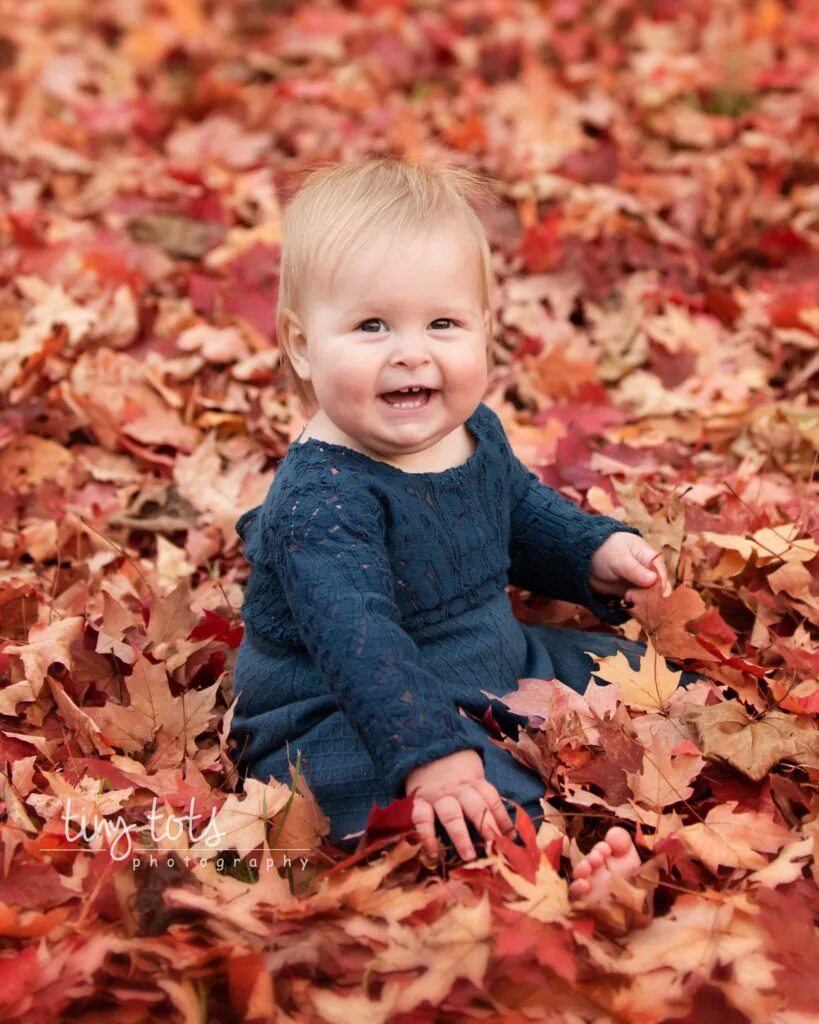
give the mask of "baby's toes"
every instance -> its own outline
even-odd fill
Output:
[[[582,899],[587,896],[591,889],[591,885],[589,881],[584,878],[582,879],[577,879],[570,883],[568,891],[571,899]]]
[[[594,869],[601,868],[611,854],[611,848],[606,841],[601,841],[595,844],[595,845],[587,856],[587,858]]]
[[[593,868],[586,856],[574,867],[572,874],[575,879],[584,880],[588,878],[592,874]]]
[[[614,856],[620,856],[628,852],[633,847],[633,842],[629,833],[623,828],[619,826],[614,826],[608,830],[605,840]]]

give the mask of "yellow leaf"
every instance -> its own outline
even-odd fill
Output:
[[[799,524],[789,523],[773,527],[765,527],[746,537],[735,535],[725,535],[707,531],[702,532],[703,539],[723,548],[737,551],[747,560],[754,554],[758,565],[764,565],[787,556],[788,561],[811,561],[819,551],[819,545],[810,538],[795,538],[800,531]]]
[[[570,912],[570,906],[567,883],[553,868],[547,857],[543,853],[533,883],[506,868],[503,864],[498,863],[498,871],[507,882],[522,898],[520,900],[504,903],[507,908],[529,915],[539,921],[546,923],[566,920]]]
[[[266,839],[266,824],[283,808],[290,796],[290,790],[284,783],[263,783],[248,776],[244,781],[244,793],[229,795],[211,824],[211,833],[220,835],[221,849],[234,849],[242,854],[262,846]]]
[[[657,653],[649,636],[646,647],[646,653],[640,660],[639,670],[632,669],[624,653],[620,650],[613,656],[602,658],[593,652],[586,652],[599,663],[599,668],[594,669],[594,674],[606,682],[618,684],[621,700],[632,708],[657,710],[665,708],[679,684],[682,672],[674,672],[668,667],[664,658]]]

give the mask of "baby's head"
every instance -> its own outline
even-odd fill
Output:
[[[462,424],[483,398],[492,361],[493,318],[491,306],[494,281],[489,244],[472,203],[493,202],[489,181],[475,172],[445,164],[428,167],[393,158],[373,158],[359,163],[324,165],[310,174],[284,212],[276,337],[283,361],[307,414],[323,414],[344,435],[387,457],[427,450]],[[412,385],[424,385],[420,408],[396,408],[383,397],[384,393]]]

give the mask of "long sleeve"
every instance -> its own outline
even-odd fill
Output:
[[[338,705],[361,739],[393,797],[404,796],[403,780],[412,769],[461,749],[476,749],[483,759],[483,749],[467,736],[454,702],[443,695],[441,682],[423,663],[420,648],[402,627],[394,592],[393,576],[385,545],[384,513],[376,496],[315,478],[299,490],[299,497],[270,531],[274,563],[289,607],[306,649],[336,698]]]
[[[589,608],[598,618],[613,625],[624,622],[629,616],[620,606],[619,597],[596,594],[589,586],[592,555],[608,536],[619,530],[643,536],[639,530],[611,517],[586,513],[571,501],[544,483],[511,453],[513,466],[511,484],[512,501],[510,551],[511,564],[509,578],[513,585],[548,597],[577,603]]]

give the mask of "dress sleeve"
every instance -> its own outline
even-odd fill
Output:
[[[618,595],[599,595],[589,587],[592,556],[605,539],[614,532],[623,531],[642,536],[639,530],[608,516],[587,513],[548,485],[544,485],[514,454],[510,448],[512,466],[511,489],[512,496],[509,582],[516,586],[548,597],[580,604],[588,608],[601,620],[615,626],[629,619]]]
[[[474,749],[484,758],[482,747],[467,735],[454,701],[443,695],[440,680],[424,665],[418,645],[402,627],[394,593],[393,576],[386,548],[383,510],[376,496],[334,486],[300,490],[299,498],[278,521],[272,540],[277,571],[294,621],[311,658],[335,696],[339,706],[363,742],[392,798],[404,796],[404,779],[412,769],[459,750]]]

